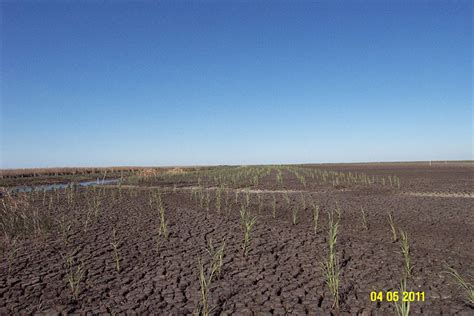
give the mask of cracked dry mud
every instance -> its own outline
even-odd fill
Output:
[[[246,196],[241,192],[236,203],[233,189],[223,198],[222,209],[218,214],[215,206],[216,198],[212,193],[209,212],[191,197],[188,187],[196,184],[181,182],[175,190],[167,181],[140,184],[142,190],[123,188],[120,196],[118,188],[110,187],[99,190],[103,194],[100,215],[84,229],[83,224],[91,189],[82,189],[76,193],[73,203],[68,204],[65,194],[47,193],[55,202],[51,211],[56,219],[66,216],[72,224],[67,243],[56,230],[20,240],[8,272],[8,248],[4,244],[0,274],[0,314],[52,314],[59,313],[98,314],[105,313],[177,315],[193,314],[199,304],[198,257],[209,263],[205,248],[209,237],[218,244],[225,239],[226,245],[222,275],[212,283],[209,295],[211,314],[222,315],[317,315],[335,313],[321,266],[327,254],[327,212],[338,204],[341,209],[341,225],[336,247],[341,268],[340,283],[341,303],[340,314],[395,315],[395,306],[388,302],[370,302],[370,291],[396,290],[403,273],[403,261],[398,243],[392,242],[386,212],[393,212],[397,227],[408,232],[414,269],[409,285],[413,291],[425,291],[426,301],[411,304],[411,313],[472,315],[474,308],[463,301],[463,294],[445,271],[445,264],[455,267],[462,276],[471,274],[474,267],[474,217],[471,199],[456,196],[408,195],[400,192],[454,192],[469,193],[472,188],[472,167],[458,167],[431,171],[427,168],[398,166],[390,169],[391,174],[399,173],[402,180],[402,190],[357,186],[334,189],[331,185],[310,184],[305,189],[291,173],[285,173],[284,189],[276,184],[274,171],[250,190],[250,209],[258,218],[252,236],[249,254],[244,258],[241,248],[242,234],[238,212]],[[170,236],[158,244],[158,211],[149,204],[151,185],[167,187],[162,194]],[[73,299],[67,281],[65,258],[68,252],[83,263],[85,273],[80,283],[77,301]],[[300,191],[305,191],[321,209],[318,234],[313,231],[310,202],[303,210]],[[120,244],[121,270],[116,272],[111,241],[114,227]],[[365,207],[368,218],[369,230],[363,230],[361,224],[361,207]],[[297,225],[291,224],[291,210],[300,206]],[[382,173],[390,171],[365,167],[360,167],[367,172]],[[46,209],[39,195],[34,203],[40,209]],[[272,196],[276,197],[276,217],[272,216]],[[261,196],[263,206],[259,212],[257,195]],[[282,192],[287,190],[290,201],[288,205]],[[443,179],[449,179],[448,186],[443,187]]]

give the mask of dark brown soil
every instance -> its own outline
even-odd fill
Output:
[[[340,280],[341,313],[393,315],[396,307],[390,302],[372,302],[369,296],[371,291],[397,290],[403,274],[403,262],[399,243],[392,240],[386,213],[393,212],[396,225],[408,233],[414,270],[408,284],[410,290],[425,292],[425,301],[411,303],[411,313],[473,315],[474,308],[466,302],[462,291],[445,271],[448,264],[468,279],[474,270],[473,165],[436,164],[431,166],[397,164],[386,166],[363,165],[317,166],[324,169],[384,176],[397,175],[401,180],[401,188],[378,185],[342,184],[335,186],[314,181],[308,176],[306,187],[289,171],[283,171],[283,186],[277,182],[275,170],[261,178],[257,185],[252,185],[249,190],[251,212],[257,216],[248,256],[244,256],[241,249],[242,239],[239,211],[245,200],[245,185],[232,185],[223,193],[220,212],[216,208],[217,190],[210,177],[199,180],[210,194],[210,208],[201,207],[198,199],[193,199],[190,187],[198,185],[197,177],[170,177],[141,180],[128,187],[107,187],[100,190],[86,189],[76,192],[70,204],[64,192],[46,194],[45,204],[41,195],[36,196],[33,204],[45,214],[50,214],[57,220],[65,217],[72,227],[66,241],[60,234],[56,223],[52,223],[49,230],[39,235],[22,237],[17,244],[18,251],[8,259],[11,252],[6,238],[2,237],[3,252],[0,270],[0,314],[109,313],[173,315],[192,314],[199,305],[198,258],[208,265],[210,258],[205,249],[210,237],[217,244],[226,241],[223,270],[220,277],[213,281],[209,295],[211,314],[270,315],[337,314],[321,266],[327,255],[328,212],[339,206],[341,210],[340,232],[336,247],[341,271]],[[73,299],[67,282],[66,259],[68,253],[84,266],[85,275],[81,281],[77,300]],[[150,205],[150,193],[155,185],[161,188],[170,234],[168,240],[158,237],[159,218],[157,208]],[[84,228],[88,206],[94,194],[101,196],[101,213]],[[121,270],[116,272],[111,241],[114,227],[120,244]],[[321,208],[318,233],[314,234],[310,199]],[[369,230],[362,229],[361,206],[367,210]],[[292,224],[292,208],[300,208],[297,225]],[[272,217],[272,200],[276,196],[276,217]],[[438,196],[409,193],[446,193]],[[50,211],[47,206],[51,197],[53,203]],[[286,189],[291,204],[285,202]],[[235,203],[235,190],[240,193]],[[303,210],[302,195],[307,206]],[[259,208],[258,195],[263,203]],[[462,196],[450,196],[462,192]]]

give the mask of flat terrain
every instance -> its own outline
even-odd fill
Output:
[[[398,291],[402,279],[407,279],[407,291],[424,292],[425,300],[410,302],[410,313],[472,315],[474,310],[452,276],[445,272],[450,266],[471,283],[474,269],[474,212],[473,163],[447,163],[421,164],[421,163],[231,167],[218,167],[194,171],[174,169],[169,172],[137,175],[125,178],[124,184],[23,194],[3,197],[0,208],[1,218],[0,314],[61,313],[86,313],[182,315],[205,312],[199,270],[200,264],[208,287],[205,293],[209,314],[271,315],[370,314],[396,315],[395,302],[371,302],[371,291]],[[339,308],[335,304],[323,267],[329,256],[328,236],[329,226],[328,213],[339,223],[335,251],[339,273]],[[411,274],[407,276],[401,251],[401,230],[407,234],[410,253]],[[242,248],[244,234],[242,216],[257,220],[251,229],[247,255]],[[224,243],[221,272],[209,277],[214,254]],[[390,213],[396,228],[394,238],[389,221]],[[315,227],[316,209],[319,216]]]

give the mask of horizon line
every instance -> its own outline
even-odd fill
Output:
[[[458,160],[423,160],[391,161],[365,161],[343,162],[313,162],[291,163],[273,163],[251,164],[235,164],[231,163],[227,164],[226,163],[220,164],[206,164],[184,165],[119,165],[97,166],[65,166],[43,167],[27,167],[5,168],[0,168],[0,171],[15,170],[53,169],[91,169],[95,168],[99,169],[110,168],[185,168],[208,167],[235,166],[262,166],[285,165],[341,165],[348,164],[346,165],[357,164],[392,164],[415,163],[474,163],[474,160],[466,159],[462,159]]]

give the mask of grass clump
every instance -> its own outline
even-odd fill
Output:
[[[316,235],[318,231],[319,213],[319,206],[315,205],[312,209],[312,214],[313,222],[314,232]]]
[[[85,273],[84,267],[84,263],[82,261],[78,263],[71,254],[66,257],[66,268],[67,280],[71,293],[73,300],[77,300],[80,289],[79,285],[83,278]]]
[[[339,307],[339,274],[340,276],[339,264],[336,251],[336,246],[337,238],[339,227],[339,215],[336,219],[333,212],[328,213],[329,222],[328,241],[328,255],[326,260],[323,264],[323,270],[325,274],[326,279],[326,283],[333,298],[333,308],[338,309]]]
[[[165,237],[163,238],[168,239],[169,236],[168,223],[166,219],[165,212],[165,208],[164,208],[160,193],[157,193],[154,198],[156,206],[158,210],[159,225],[158,226],[158,246],[160,243],[160,238]]]
[[[290,206],[290,200],[289,195],[287,190],[285,190],[284,195],[283,195],[285,200],[288,206],[289,204]]]
[[[451,267],[447,267],[447,269],[446,273],[447,273],[452,276],[452,277],[457,284],[463,291],[464,292],[467,303],[471,305],[474,305],[474,287],[472,283],[470,283],[463,278],[455,269]]]
[[[215,205],[217,213],[220,214],[221,210],[222,204],[221,200],[222,198],[223,187],[222,186],[218,188],[217,187],[216,194],[216,200]]]
[[[209,190],[207,190],[206,192],[205,203],[205,207],[208,214],[210,210],[210,206],[211,198]]]
[[[395,242],[398,240],[397,231],[394,221],[393,216],[391,212],[389,212],[388,215],[388,221],[391,229],[392,235],[392,241]]]
[[[242,206],[240,211],[240,215],[241,225],[243,232],[243,241],[242,248],[244,256],[247,256],[249,249],[250,245],[251,233],[252,229],[256,222],[256,217],[251,215],[249,211],[243,206]]]
[[[117,272],[120,272],[121,271],[120,260],[121,262],[121,257],[119,251],[119,247],[121,243],[118,239],[117,237],[116,230],[117,229],[113,228],[112,233],[112,240],[111,245],[113,249],[113,256],[115,263],[115,268]]]
[[[212,239],[209,239],[208,243],[208,247],[206,250],[209,254],[212,260],[211,263],[210,274],[213,278],[214,276],[220,278],[222,270],[224,254],[226,243],[225,241],[222,241],[220,247],[215,247],[212,241]]]
[[[212,242],[212,239],[209,239],[208,244],[206,251],[210,256],[211,260],[207,269],[205,267],[203,262],[201,258],[198,259],[198,275],[200,287],[200,302],[195,314],[207,316],[210,312],[209,303],[209,296],[211,285],[214,279],[220,277],[222,270],[223,264],[223,260],[225,248],[225,241],[222,242],[220,247],[215,247]]]
[[[365,230],[369,230],[368,222],[367,217],[367,215],[365,211],[364,207],[361,207],[361,212],[362,228]]]
[[[272,216],[275,220],[276,216],[276,205],[277,203],[276,198],[274,193],[272,196],[273,197],[272,204]]]
[[[21,236],[26,236],[37,235],[50,229],[53,223],[52,216],[47,212],[41,211],[33,205],[27,195],[21,194],[14,196],[11,195],[7,192],[6,196],[1,199],[0,212],[0,229],[3,235],[9,238],[13,238]]]
[[[412,274],[413,267],[411,263],[410,250],[409,242],[407,233],[401,230],[400,231],[400,240],[401,252],[403,256],[404,260],[404,267],[405,275],[408,279]]]
[[[397,315],[402,316],[408,316],[410,312],[410,301],[408,300],[405,301],[400,297],[398,301],[395,304]],[[406,287],[407,279],[403,278],[400,284],[399,292],[402,297],[404,295],[401,293],[407,292],[407,285]]]
[[[58,228],[59,235],[63,244],[68,245],[69,243],[69,238],[72,227],[70,220],[68,220],[64,215],[57,219],[56,221]]]
[[[159,212],[159,219],[160,223],[159,228],[159,235],[165,237],[163,238],[168,239],[169,235],[168,225],[167,221],[165,217],[165,210],[163,206],[164,205],[160,205]]]
[[[296,206],[292,208],[292,224],[295,225],[297,224],[298,218],[299,209],[298,206]]]
[[[101,207],[102,203],[100,197],[100,195],[96,194],[95,193],[92,197],[92,199],[88,200],[89,208],[91,213],[93,213],[94,217],[95,220],[97,221],[99,217],[101,211]]]
[[[9,275],[11,274],[13,267],[13,263],[15,259],[17,254],[20,249],[18,241],[18,237],[11,238],[7,237],[5,242],[6,246],[5,253],[7,261],[7,271]]]

